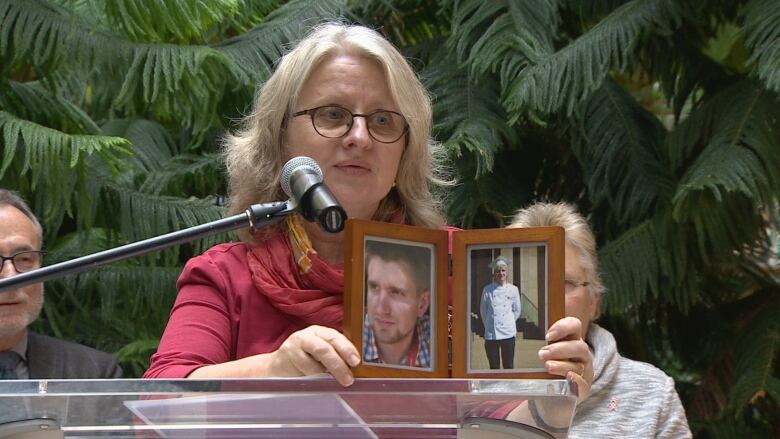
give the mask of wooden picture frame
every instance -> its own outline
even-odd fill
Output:
[[[493,378],[497,379],[516,378],[561,378],[545,372],[544,364],[538,357],[538,350],[546,344],[545,335],[550,325],[565,316],[564,269],[564,230],[559,227],[535,227],[527,228],[472,230],[455,233],[453,239],[453,283],[452,378]],[[516,299],[518,295],[521,304],[519,320],[513,321]],[[512,339],[512,330],[531,321],[531,325],[520,331]],[[507,285],[500,280],[499,265],[504,267]],[[512,368],[504,368],[506,360]],[[519,287],[512,286],[512,282],[517,282]],[[502,358],[507,353],[515,355]],[[501,256],[505,261],[497,261]]]
[[[345,259],[344,334],[361,352],[361,363],[352,369],[355,377],[405,378],[445,378],[449,376],[447,303],[448,299],[448,239],[447,232],[397,224],[351,219],[347,223],[345,233]],[[412,341],[407,351],[400,356],[400,362],[385,362],[380,356],[398,358],[399,348],[410,335]],[[404,287],[417,284],[428,284],[420,288]],[[405,279],[407,283],[399,286],[397,282]],[[421,290],[411,295],[411,289]],[[427,300],[427,311],[423,309]]]

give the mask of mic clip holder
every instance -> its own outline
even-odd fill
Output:
[[[279,222],[288,215],[294,213],[298,205],[291,199],[287,201],[258,204],[251,205],[245,212],[251,232],[255,232],[261,228]]]

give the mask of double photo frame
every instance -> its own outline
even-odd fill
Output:
[[[361,350],[361,363],[352,370],[356,377],[409,378],[556,378],[546,373],[537,351],[545,344],[545,334],[550,325],[564,316],[564,230],[559,227],[469,230],[435,230],[398,224],[349,219],[346,230],[344,334]]]

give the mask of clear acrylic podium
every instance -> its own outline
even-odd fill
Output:
[[[42,380],[0,381],[0,439],[97,438],[330,438],[344,439],[435,438],[482,439],[529,438],[565,438],[576,405],[576,389],[564,380],[390,379],[357,379],[352,386],[344,388],[331,378],[298,378],[292,379],[216,380]]]

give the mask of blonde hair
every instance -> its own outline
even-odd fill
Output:
[[[559,226],[565,229],[565,242],[576,250],[580,258],[580,264],[585,274],[588,284],[587,289],[592,299],[600,301],[600,295],[605,291],[598,269],[598,263],[595,237],[585,218],[572,205],[565,203],[548,203],[540,202],[519,210],[508,227],[512,228],[525,227]],[[596,311],[594,319],[600,316],[600,305]]]
[[[253,204],[286,198],[281,189],[279,181],[284,155],[283,147],[284,127],[296,104],[300,92],[313,70],[329,57],[347,54],[367,57],[379,63],[383,69],[390,92],[409,125],[407,142],[400,161],[395,187],[381,202],[374,216],[375,220],[385,221],[400,212],[408,223],[428,227],[443,228],[444,220],[439,211],[440,203],[434,199],[430,188],[450,184],[441,177],[442,169],[438,159],[441,155],[441,146],[431,139],[432,111],[430,98],[409,64],[393,45],[377,32],[366,27],[333,23],[327,23],[317,27],[281,59],[276,70],[261,88],[256,97],[253,110],[243,121],[242,127],[235,135],[227,135],[224,141],[224,153],[229,181],[230,199],[228,209],[230,215],[240,213]],[[250,240],[246,233],[242,238]]]

